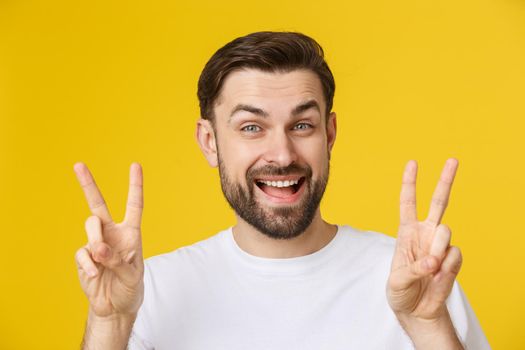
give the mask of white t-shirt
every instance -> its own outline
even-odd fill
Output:
[[[357,230],[348,226],[339,226],[336,236],[321,250],[306,256],[284,259],[261,258],[248,254],[236,244],[230,228],[207,239],[169,253],[147,259],[145,273],[145,295],[129,343],[129,349],[184,350],[285,350],[414,349],[410,340],[399,324],[387,302],[385,290],[395,244],[395,239],[379,233]],[[468,349],[491,349],[473,311],[459,285],[455,283],[447,304],[458,335]]]

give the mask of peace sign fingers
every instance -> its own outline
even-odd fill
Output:
[[[143,177],[141,165],[137,163],[133,163],[130,168],[129,190],[128,194],[127,207],[124,221],[131,226],[136,228],[140,228],[143,208]]]
[[[112,219],[106,204],[103,197],[96,184],[92,175],[87,167],[84,163],[79,162],[74,165],[74,170],[76,174],[78,180],[83,189],[84,193],[92,214],[100,218],[102,224],[108,224],[112,222]]]
[[[448,203],[452,186],[458,165],[458,160],[454,158],[449,158],[446,162],[439,181],[434,192],[430,206],[429,212],[426,220],[436,226],[439,224],[443,216]]]

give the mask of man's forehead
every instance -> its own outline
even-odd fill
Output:
[[[215,103],[215,107],[226,108],[231,108],[239,103],[246,103],[259,101],[262,102],[267,99],[287,99],[300,101],[309,100],[317,100],[319,104],[324,106],[325,102],[321,82],[317,74],[310,70],[303,69],[299,69],[287,72],[266,72],[256,69],[244,69],[233,72],[225,79],[220,93]]]

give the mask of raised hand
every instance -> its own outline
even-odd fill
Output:
[[[140,165],[135,163],[130,166],[130,179],[126,213],[124,221],[120,223],[114,223],[105,202],[88,168],[82,163],[78,163],[73,167],[83,190],[92,214],[86,221],[85,226],[87,233],[88,243],[78,250],[75,257],[81,286],[89,301],[90,311],[94,316],[102,318],[109,318],[113,316],[130,315],[136,314],[143,300],[143,278],[144,270],[141,240],[141,222],[143,203],[143,184],[142,171]]]
[[[399,319],[408,322],[415,320],[429,324],[445,319],[450,320],[445,302],[450,293],[462,262],[461,251],[456,247],[450,246],[451,230],[441,223],[448,201],[458,164],[457,159],[448,159],[446,163],[434,193],[427,218],[423,221],[418,221],[416,210],[416,186],[417,164],[414,160],[407,164],[403,177],[400,202],[400,223],[396,246],[387,287],[387,297],[391,307]]]

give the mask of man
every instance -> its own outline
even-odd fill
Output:
[[[202,118],[197,123],[197,141],[209,164],[219,168],[222,190],[237,217],[237,225],[193,245],[143,261],[141,248],[142,174],[139,164],[131,165],[129,194],[125,220],[115,224],[85,164],[79,163],[74,166],[93,215],[86,220],[88,244],[77,251],[76,258],[81,284],[90,304],[84,347],[88,349],[211,349],[449,349],[489,349],[488,344],[471,308],[455,279],[461,265],[461,250],[450,246],[450,230],[441,223],[458,163],[454,158],[447,161],[434,195],[427,220],[417,221],[415,200],[416,162],[410,161],[405,169],[401,193],[401,220],[397,241],[384,235],[327,223],[322,218],[319,207],[328,179],[330,154],[336,138],[336,115],[332,110],[335,83],[320,46],[312,39],[299,33],[259,32],[236,39],[217,51],[206,65],[200,77],[198,91]]]

